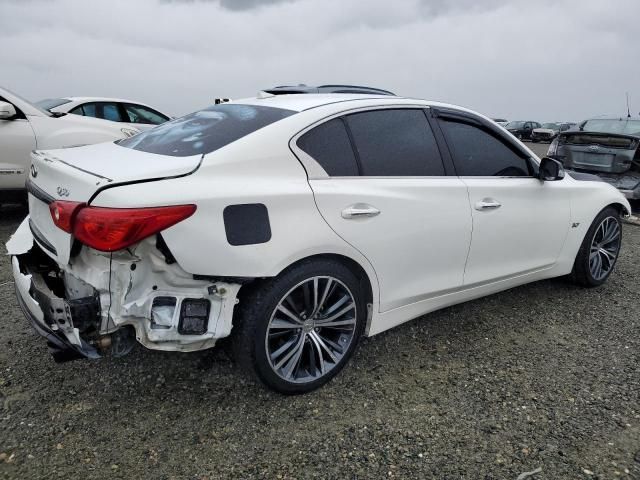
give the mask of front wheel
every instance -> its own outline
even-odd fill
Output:
[[[586,287],[593,287],[601,285],[606,281],[612,272],[617,261],[621,245],[622,231],[620,217],[618,211],[612,207],[607,207],[598,214],[586,234],[579,251],[576,257],[572,273],[572,277],[575,282]]]
[[[366,305],[358,277],[344,265],[332,260],[306,261],[290,268],[274,279],[263,282],[252,289],[241,301],[236,319],[237,329],[233,336],[233,350],[236,361],[270,388],[284,394],[296,394],[309,392],[325,384],[343,368],[352,354],[364,329],[366,321]]]

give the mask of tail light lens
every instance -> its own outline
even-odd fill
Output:
[[[50,211],[54,224],[59,228],[68,233],[72,233],[73,225],[73,220],[78,210],[85,205],[84,203],[65,201],[54,201],[49,206]]]
[[[71,205],[64,205],[56,209],[53,204],[71,204],[75,202],[54,202],[50,208],[54,222],[58,227],[74,235],[76,239],[88,246],[97,250],[109,252],[120,250],[132,245],[173,225],[191,216],[196,210],[196,205],[181,205],[161,207],[135,208],[111,208],[86,206],[82,204],[76,204],[75,209],[71,209]],[[56,211],[61,220],[56,221]]]

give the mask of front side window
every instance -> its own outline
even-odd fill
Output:
[[[223,103],[190,114],[163,124],[127,139],[119,141],[118,145],[129,148],[150,153],[181,157],[186,156],[208,154],[260,129],[296,113],[295,111],[279,108],[239,104]]]
[[[169,118],[147,107],[140,105],[128,104],[124,104],[124,108],[129,119],[128,122],[133,123],[155,125],[163,123],[169,120]]]
[[[355,176],[359,175],[358,167],[352,146],[343,120],[339,118],[325,122],[302,135],[297,141],[297,146],[320,164],[329,176]]]
[[[104,118],[102,111],[101,104],[97,103],[87,103],[74,108],[69,113],[90,117],[97,118]]]
[[[346,115],[346,120],[352,135],[354,145],[361,168],[361,175],[366,176],[444,176],[445,172],[435,138],[423,110],[417,109],[382,109]]]
[[[461,176],[532,176],[531,166],[523,154],[510,147],[503,141],[477,126],[457,121],[442,119],[440,123],[453,157],[457,173]]]

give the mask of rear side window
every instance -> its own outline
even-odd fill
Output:
[[[208,108],[165,123],[127,139],[117,142],[121,146],[151,153],[178,157],[196,155],[208,154],[264,127],[296,113],[295,111],[271,107],[224,103],[212,106]]]
[[[301,136],[297,142],[298,147],[317,161],[330,176],[357,176],[359,173],[355,157],[345,126],[342,119],[333,119],[318,126]]]
[[[157,125],[166,122],[169,118],[145,106],[132,104],[123,104],[130,123],[146,124]]]
[[[449,148],[452,152],[457,173],[461,176],[531,176],[530,166],[528,162],[523,156],[494,136],[480,128],[470,124],[442,119],[440,124],[445,134]]]
[[[351,114],[346,117],[361,166],[363,176],[445,176],[444,168],[435,139],[424,112],[417,109],[384,109]]]

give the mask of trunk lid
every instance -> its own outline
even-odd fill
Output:
[[[96,192],[106,186],[165,178],[190,174],[199,168],[201,156],[175,157],[153,154],[118,146],[114,143],[105,143],[91,146],[45,151],[36,151],[31,154],[32,163],[27,184],[29,195],[29,225],[34,237],[43,250],[60,264],[68,264],[73,241],[72,235],[60,229],[54,224],[48,205],[56,200],[90,203]]]
[[[577,131],[573,132],[565,132],[558,137],[558,146],[562,151],[565,167],[608,173],[625,173],[631,168],[633,159],[640,142],[640,138],[632,135]]]

